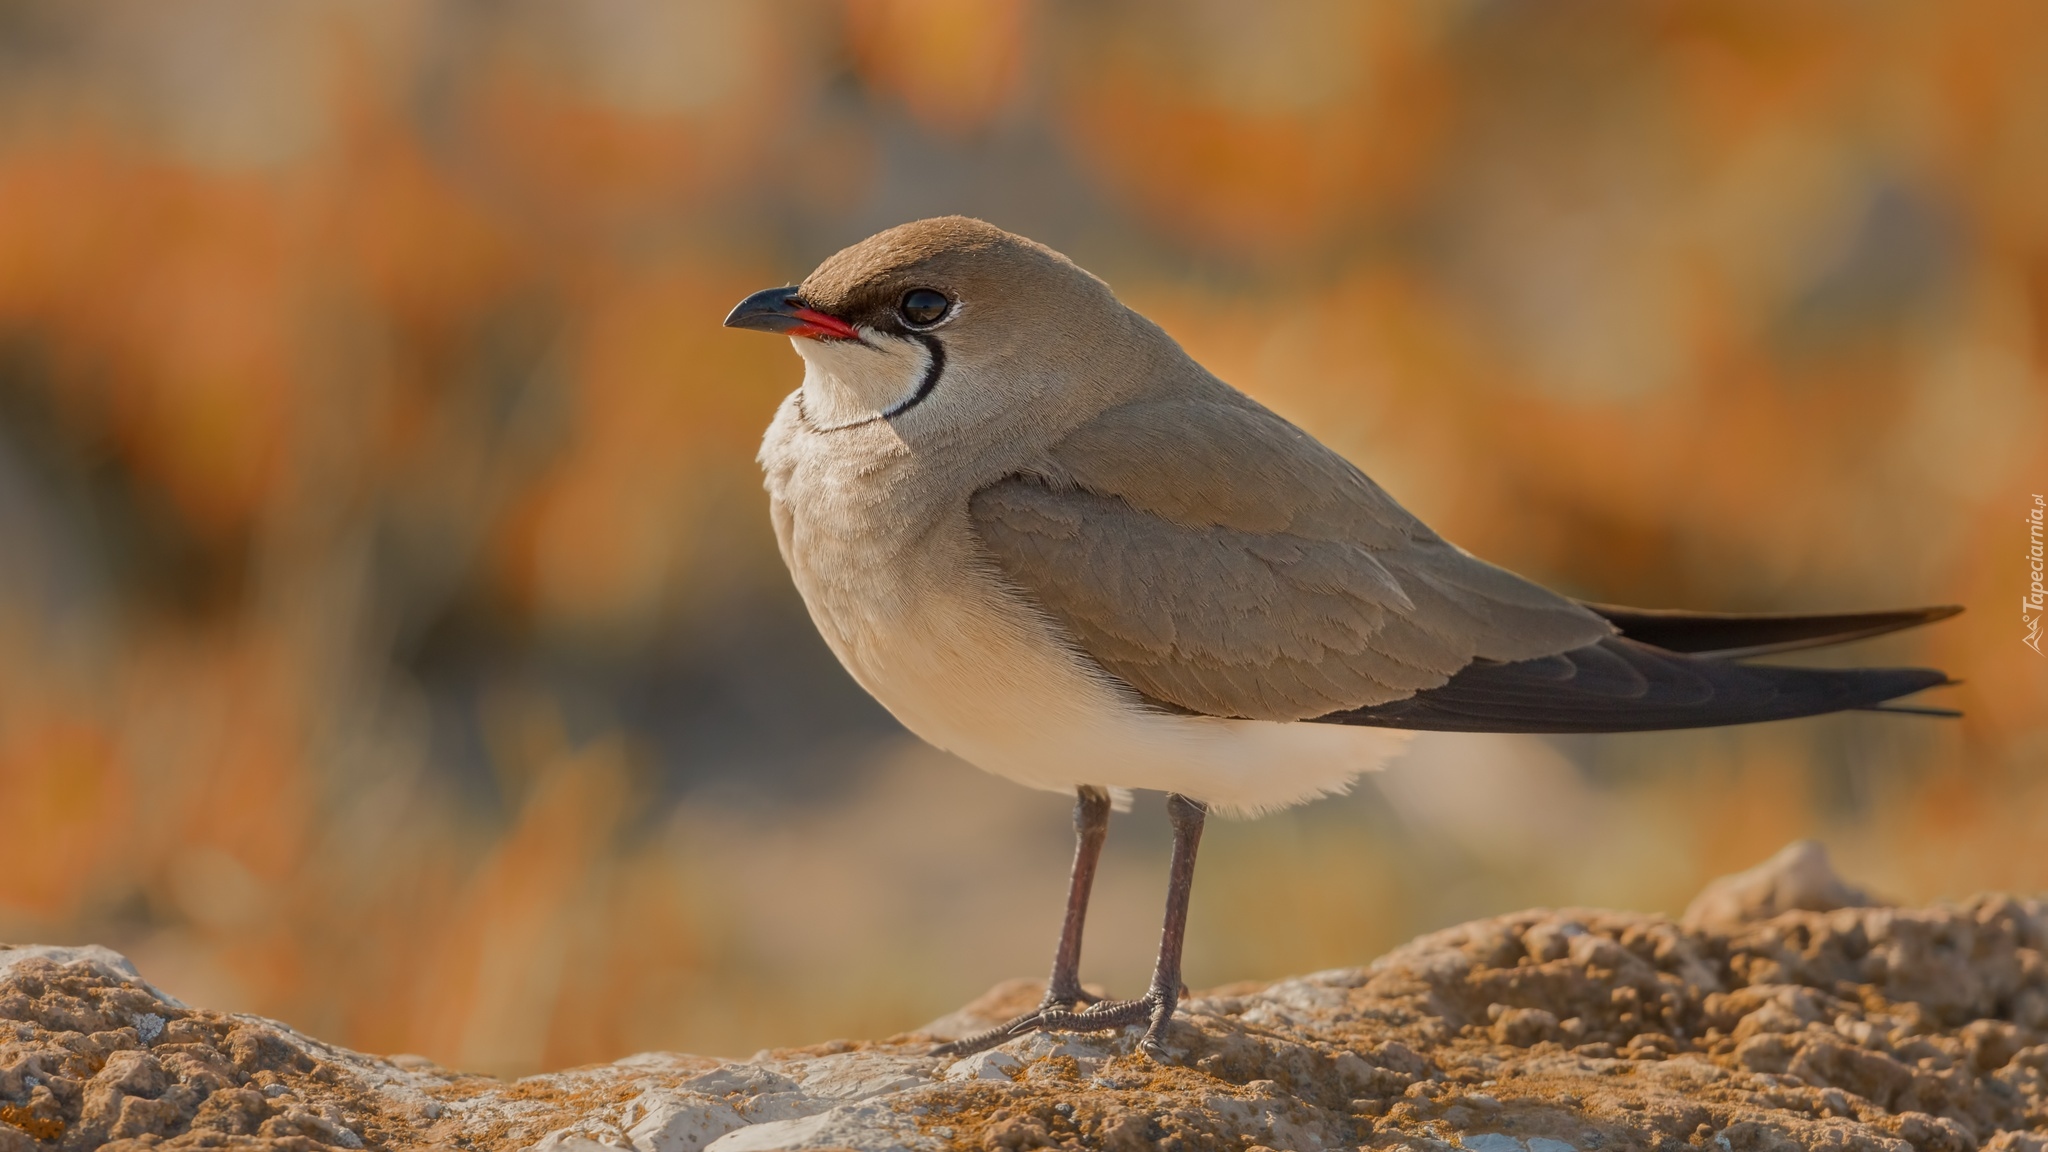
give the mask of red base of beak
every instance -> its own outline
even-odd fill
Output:
[[[798,307],[790,310],[789,316],[801,322],[798,326],[790,328],[786,334],[817,339],[837,340],[858,339],[858,332],[853,326],[838,318],[809,308]]]

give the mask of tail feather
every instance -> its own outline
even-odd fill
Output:
[[[1437,731],[1555,733],[1618,732],[1707,727],[1802,717],[1847,710],[1927,711],[1892,701],[1951,681],[1939,670],[1911,668],[1825,669],[1745,664],[1663,650],[1623,636],[1610,638],[1554,656],[1511,662],[1474,662],[1443,685],[1400,700],[1318,717],[1319,722]]]
[[[1719,659],[1728,659],[1792,651],[1868,638],[1948,618],[1962,612],[1962,606],[1949,605],[1860,613],[1806,614],[1736,614],[1636,608],[1590,603],[1584,605],[1613,623],[1625,638],[1668,651]]]

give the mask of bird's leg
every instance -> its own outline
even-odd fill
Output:
[[[1093,1003],[1097,998],[1084,991],[1079,980],[1079,966],[1087,909],[1099,860],[1107,832],[1112,799],[1106,789],[1085,785],[1078,788],[1074,813],[1076,845],[1066,909],[1052,970],[1040,1009],[1069,1008],[1080,1002]]]
[[[1149,1026],[1139,1046],[1156,1059],[1163,1055],[1168,1026],[1182,990],[1181,969],[1184,942],[1197,850],[1207,814],[1204,804],[1170,792],[1167,797],[1167,810],[1174,834],[1166,908],[1159,951],[1150,988],[1141,1003],[1149,1003],[1151,1010]]]
[[[1196,856],[1206,817],[1205,805],[1174,793],[1167,796],[1167,811],[1175,834],[1171,858],[1167,906],[1162,931],[1161,945],[1148,998],[1155,1002],[1151,1022],[1140,1046],[1153,1056],[1163,1055],[1168,1025],[1182,990],[1181,964]]]
[[[1093,1003],[1098,999],[1082,989],[1079,978],[1079,965],[1086,914],[1097,866],[1106,836],[1112,800],[1106,789],[1084,784],[1077,789],[1074,816],[1076,846],[1065,915],[1047,990],[1038,1008],[987,1031],[939,1046],[932,1054],[962,1056],[992,1047],[1023,1031],[1045,1011],[1072,1008],[1078,1003]]]
[[[1147,995],[1135,1000],[1102,1002],[1081,1010],[1047,1007],[972,1039],[983,1043],[962,1051],[976,1051],[1030,1031],[1106,1031],[1141,1023],[1148,1025],[1139,1047],[1155,1059],[1164,1058],[1167,1029],[1181,992],[1181,961],[1197,849],[1206,816],[1206,808],[1198,802],[1171,792],[1166,801],[1174,836],[1166,912],[1162,930],[1161,947]]]

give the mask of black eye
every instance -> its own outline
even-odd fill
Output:
[[[923,327],[935,323],[945,315],[951,303],[943,293],[929,289],[914,289],[904,295],[899,305],[899,314],[906,323],[914,327]]]

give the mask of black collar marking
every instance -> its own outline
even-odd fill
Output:
[[[942,342],[932,335],[911,332],[912,337],[920,341],[928,352],[929,363],[917,388],[910,396],[882,413],[881,419],[891,419],[904,413],[924,400],[935,388],[944,369],[945,357]]]

